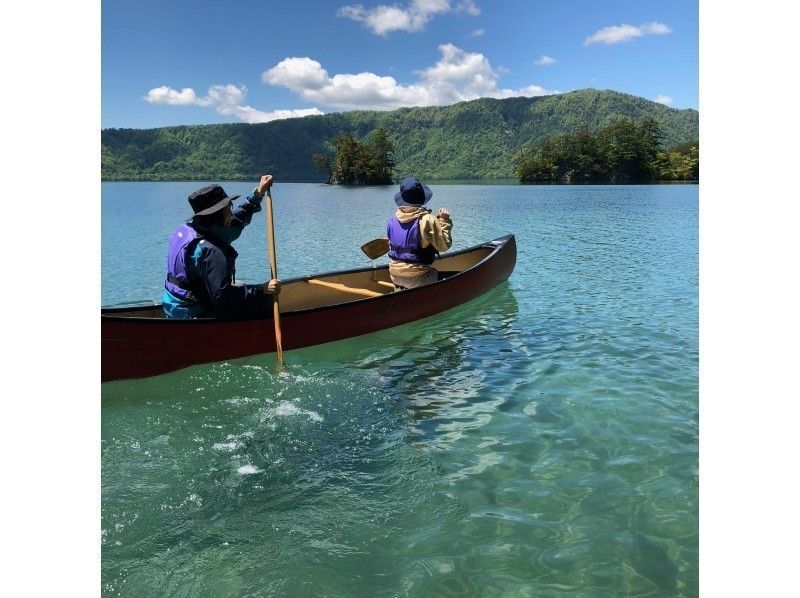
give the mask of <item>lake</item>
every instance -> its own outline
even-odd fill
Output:
[[[102,385],[102,588],[107,595],[538,596],[587,595],[694,596],[698,589],[698,185],[611,186],[550,186],[432,184],[431,208],[448,207],[453,215],[454,250],[514,232],[519,260],[508,282],[472,302],[433,318],[370,335],[286,353],[286,371],[276,371],[273,354],[195,367],[164,376]],[[359,245],[384,233],[396,187],[344,188],[313,184],[276,182],[273,192],[279,275],[283,278],[370,265]],[[191,212],[186,197],[203,182],[102,184],[102,305],[157,303],[163,284],[168,236]],[[270,276],[263,211],[236,241],[238,279],[261,283]],[[256,183],[226,182],[225,191],[246,196]]]

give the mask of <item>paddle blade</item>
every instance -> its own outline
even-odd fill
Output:
[[[387,238],[377,238],[366,243],[361,246],[361,250],[371,259],[375,259],[389,252],[390,246]]]

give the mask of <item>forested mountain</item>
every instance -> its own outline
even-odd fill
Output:
[[[622,117],[636,119],[652,118],[662,126],[664,147],[695,141],[699,136],[698,112],[692,109],[678,110],[638,97],[613,91],[587,89],[567,93],[533,98],[482,99],[440,107],[404,108],[389,112],[357,111],[275,121],[261,124],[231,124],[182,126],[153,129],[104,129],[101,135],[102,180],[253,180],[266,171],[280,180],[324,181],[327,175],[316,166],[312,157],[330,150],[330,141],[345,133],[361,140],[380,127],[386,130],[393,144],[396,177],[412,174],[428,180],[443,179],[486,179],[514,177],[514,157],[524,144],[536,145],[553,136],[575,132],[584,127],[594,131],[612,124]]]

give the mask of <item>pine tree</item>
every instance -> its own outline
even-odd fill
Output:
[[[368,146],[372,155],[372,184],[391,184],[392,180],[392,176],[395,164],[394,155],[394,147],[387,132],[382,126],[372,132]]]

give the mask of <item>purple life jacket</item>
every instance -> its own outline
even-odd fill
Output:
[[[192,250],[203,237],[191,227],[185,224],[177,228],[172,234],[169,243],[167,262],[167,277],[165,283],[165,288],[176,297],[189,301],[197,301],[198,299],[191,287],[186,263]]]
[[[433,264],[437,253],[432,244],[423,249],[421,245],[421,236],[418,217],[406,223],[401,223],[394,214],[389,220],[387,226],[387,234],[390,246],[389,257],[395,260],[411,263],[418,263],[428,265]]]

